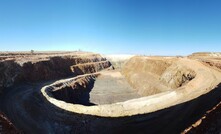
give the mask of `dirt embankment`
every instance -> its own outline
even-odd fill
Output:
[[[212,52],[214,53],[210,52],[206,52],[202,53],[194,53],[188,56],[188,58],[198,60],[205,64],[206,65],[213,68],[214,69],[218,70],[221,69],[221,53],[217,52]]]
[[[104,55],[104,57],[108,58],[106,59],[110,61],[113,66],[115,70],[121,70],[121,69],[124,65],[126,62],[127,61],[134,56],[136,55],[134,55],[121,54],[117,55]]]
[[[219,103],[210,109],[205,112],[203,116],[190,126],[181,133],[185,134],[196,134],[201,133],[206,134],[217,133],[217,134],[221,132],[221,102],[219,102]],[[204,65],[214,69],[220,72],[221,72],[221,53],[195,53],[191,55],[187,57],[189,57],[192,59],[198,60],[202,62]]]
[[[202,59],[203,57],[203,59],[207,58],[216,57],[221,57],[221,53],[219,52],[197,52],[195,53],[194,53],[188,56],[190,58],[198,58]]]
[[[130,59],[125,65],[122,70],[122,72],[133,87],[138,90],[139,94],[143,95],[144,96],[151,95],[175,89],[180,87],[189,81],[193,79],[196,75],[194,71],[187,67],[176,63],[179,59],[175,58],[146,57],[138,57],[138,56]]]

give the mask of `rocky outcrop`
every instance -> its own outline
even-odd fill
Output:
[[[166,85],[173,89],[175,89],[184,85],[190,81],[195,78],[196,75],[194,71],[189,68],[175,64],[172,65],[166,69],[160,78],[160,81]]]
[[[11,86],[20,78],[18,78],[22,72],[22,68],[16,63],[15,64],[14,60],[7,60],[9,61],[0,62],[0,92],[2,92],[2,89],[6,87],[6,88]]]

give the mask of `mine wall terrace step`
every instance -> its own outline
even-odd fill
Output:
[[[97,64],[102,63],[100,64],[104,63],[108,63],[110,61],[106,60],[105,61],[91,62],[84,63],[78,64],[72,66],[70,67],[75,67],[84,65]]]

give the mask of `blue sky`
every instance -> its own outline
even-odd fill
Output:
[[[0,0],[0,51],[19,51],[24,50],[28,51],[32,49],[35,50],[66,50],[70,51],[80,49],[86,51],[90,51],[108,54],[117,54],[121,53],[126,54],[166,55],[186,55],[198,51],[221,51],[221,0]]]

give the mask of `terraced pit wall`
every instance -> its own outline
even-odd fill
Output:
[[[95,105],[91,106],[79,105],[79,103],[68,103],[60,99],[59,100],[53,95],[53,91],[62,90],[58,87],[52,88],[59,83],[73,83],[79,79],[86,79],[87,75],[65,80],[59,81],[53,84],[43,87],[41,91],[46,103],[52,104],[57,108],[63,112],[72,113],[73,123],[83,127],[78,128],[77,132],[90,133],[154,133],[180,133],[191,124],[196,121],[209,109],[216,105],[221,99],[220,78],[221,74],[215,70],[203,65],[201,62],[185,58],[164,58],[134,57],[125,64],[126,66],[122,69],[123,73],[128,80],[138,91],[144,97],[123,102],[120,102],[107,105]],[[159,90],[155,93],[153,92]]]
[[[82,73],[91,73],[99,71],[110,67],[111,63],[101,56],[102,55],[91,53],[38,53],[33,54],[25,53],[0,53],[0,95],[3,95],[4,91],[9,89],[9,87],[15,86],[26,82],[31,83],[43,81],[52,80],[68,77],[73,77],[81,74]],[[0,112],[0,133],[20,133],[10,122],[7,118],[2,118],[3,116]],[[85,98],[79,89],[79,93],[75,93],[75,97],[78,96],[78,99],[73,100],[76,102],[81,102],[83,103],[82,99]],[[75,89],[80,86],[75,85]],[[55,92],[55,97],[57,92]],[[69,97],[64,97],[67,98]]]
[[[51,113],[59,113],[59,124],[63,123],[71,127],[66,131],[67,127],[59,127],[60,132],[91,133],[174,133],[180,133],[191,124],[196,121],[209,109],[216,105],[221,99],[221,90],[220,85],[221,77],[221,73],[197,61],[185,58],[162,58],[135,57],[130,60],[122,70],[124,75],[131,85],[134,86],[143,97],[123,102],[119,102],[107,105],[90,105],[88,93],[89,93],[94,81],[92,75],[75,76],[89,72],[94,72],[111,66],[109,62],[102,58],[98,60],[92,56],[92,58],[81,58],[82,62],[75,63],[70,59],[74,59],[78,57],[58,57],[62,59],[52,66],[60,66],[57,68],[51,67],[51,59],[42,61],[35,62],[31,62],[32,65],[43,61],[43,67],[39,64],[40,71],[32,77],[38,75],[45,70],[46,73],[42,76],[37,77],[32,80],[27,79],[28,76],[24,75],[20,70],[26,62],[21,64],[15,61],[9,64],[15,64],[20,67],[9,69],[6,74],[2,73],[3,79],[5,76],[16,76],[13,78],[23,81],[39,81],[39,78],[49,79],[72,75],[77,77],[58,81],[52,84],[42,87],[40,94]],[[63,59],[71,60],[65,68],[59,69],[59,67],[64,66],[62,63]],[[17,82],[17,80],[11,81],[12,77],[4,80],[13,83],[8,85],[10,86]],[[54,74],[51,72],[58,72],[59,75],[54,76],[45,74]],[[14,73],[9,72],[15,72],[19,69],[17,77]],[[69,95],[74,95],[74,98],[70,98]],[[3,70],[7,70],[7,68],[3,66]],[[33,68],[35,70],[35,64]],[[14,69],[16,71],[10,71]],[[6,85],[2,87],[8,87]]]
[[[71,80],[68,82],[63,83],[59,83],[55,84],[48,89],[52,96],[57,99],[60,100],[64,101],[68,103],[85,105],[88,106],[93,105],[90,101],[90,97],[89,93],[90,93],[94,85],[95,80],[98,75],[88,75],[84,77],[82,77],[80,78],[75,81],[76,80]]]
[[[96,72],[109,67],[111,66],[111,63],[104,58],[102,57],[98,54],[88,54],[90,55],[82,56],[73,55],[63,56],[58,56],[60,57],[54,56],[48,56],[43,58],[45,59],[39,59],[36,61],[31,60],[25,61],[19,61],[15,59],[8,59],[10,60],[5,59],[1,61],[0,62],[0,93],[5,88],[11,87],[15,84],[19,84],[25,82],[37,82],[42,81],[62,78],[71,76],[75,76],[83,73]]]

